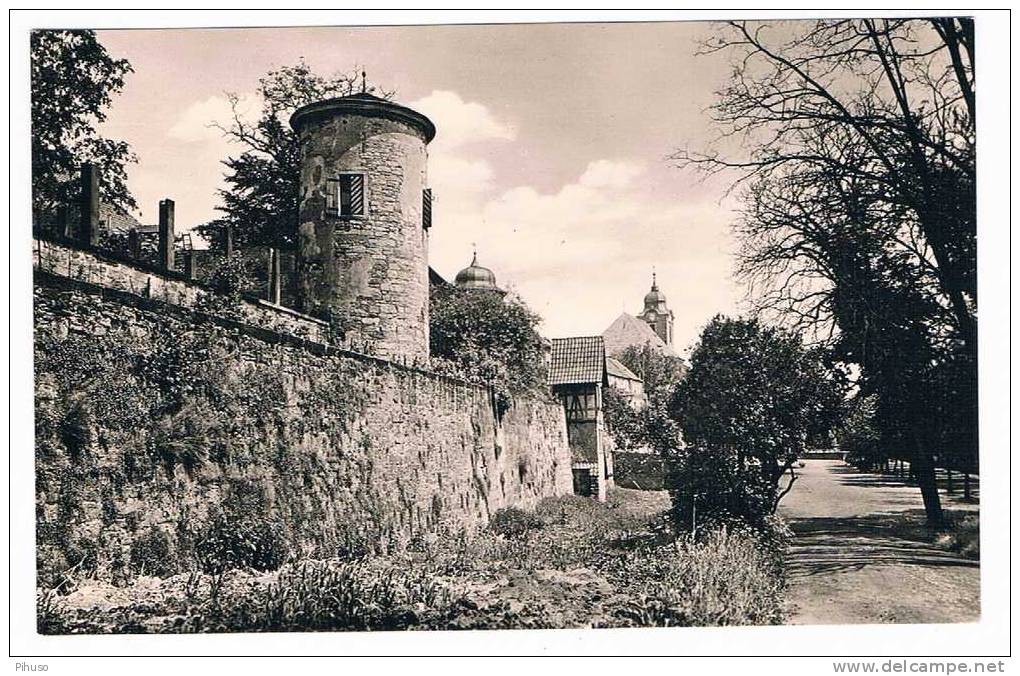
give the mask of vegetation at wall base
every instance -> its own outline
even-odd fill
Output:
[[[546,499],[533,511],[511,510],[493,515],[493,527],[484,530],[423,534],[404,550],[352,559],[294,559],[269,572],[234,562],[222,569],[186,572],[162,578],[138,576],[116,588],[82,574],[58,591],[41,589],[38,595],[38,630],[45,634],[96,633],[313,631],[658,626],[707,626],[780,623],[784,616],[781,550],[771,547],[752,531],[730,528],[708,529],[696,537],[673,531],[662,514],[668,503],[664,494],[622,490],[613,493],[608,505],[576,496]],[[94,604],[97,594],[112,600],[101,609]]]

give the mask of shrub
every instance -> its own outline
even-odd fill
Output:
[[[37,633],[44,635],[57,635],[70,633],[67,627],[56,601],[57,592],[53,590],[37,590],[36,594],[37,608]]]
[[[743,518],[756,525],[774,513],[783,494],[780,483],[803,451],[819,445],[830,446],[832,434],[843,416],[848,380],[845,370],[833,366],[822,348],[807,348],[799,335],[752,320],[716,317],[705,327],[691,357],[691,368],[675,390],[669,411],[682,428],[683,438],[693,448],[666,447],[666,455],[679,472],[671,472],[670,491],[678,500],[676,515],[682,524],[703,504],[706,510]]]
[[[635,556],[630,561],[629,577],[652,580],[640,593],[638,599],[629,603],[616,614],[623,624],[633,626],[712,626],[780,624],[784,618],[783,601],[784,584],[780,568],[767,547],[763,547],[758,539],[746,533],[733,533],[722,527],[697,540],[689,538],[659,549],[659,556]]]
[[[422,614],[443,612],[450,604],[450,593],[435,581],[433,573],[425,569],[408,569],[391,566],[373,566],[364,562],[309,561],[281,568],[275,581],[266,587],[253,585],[236,592],[227,593],[218,608],[208,609],[191,624],[199,631],[290,631],[387,630],[403,629],[421,624]]]
[[[980,559],[979,517],[975,515],[955,517],[948,519],[948,531],[938,536],[936,542],[941,546],[972,559]]]
[[[152,526],[134,539],[131,545],[130,560],[131,570],[134,575],[150,575],[160,577],[166,577],[177,573],[179,568],[174,549],[169,535],[164,531],[156,527]]]
[[[604,418],[610,435],[618,448],[626,450],[638,448],[644,444],[644,437],[640,413],[632,406],[622,391],[615,387],[611,386],[604,390],[603,399]]]
[[[513,397],[521,393],[544,391],[546,374],[542,339],[536,330],[541,319],[519,298],[511,294],[505,297],[495,293],[476,292],[453,287],[446,288],[434,287],[430,294],[430,351],[435,364],[445,372],[485,383],[493,388],[497,409],[500,414],[512,405]]]
[[[99,565],[99,548],[96,542],[86,537],[74,538],[65,533],[52,536],[53,544],[40,544],[37,548],[37,586],[39,590],[62,594],[70,593],[84,580],[95,576]]]
[[[734,448],[708,448],[697,445],[673,449],[665,455],[666,481],[672,504],[671,514],[677,527],[683,530],[696,531],[705,527],[741,521],[755,529],[763,527],[767,518],[773,513],[777,495],[775,486],[767,475],[747,467],[748,463]]]
[[[404,554],[413,566],[424,566],[432,570],[438,575],[460,575],[492,566],[494,562],[507,562],[516,567],[528,557],[528,543],[520,539],[506,539],[488,530],[477,532],[462,531],[436,533],[417,538],[411,542]]]
[[[198,403],[188,403],[175,413],[158,418],[153,424],[147,439],[148,451],[153,458],[162,462],[170,473],[179,464],[191,475],[207,462],[209,455],[210,439],[215,437],[214,431],[216,424],[223,416],[211,409]]]
[[[524,536],[530,531],[540,528],[544,525],[541,520],[534,514],[512,507],[499,510],[492,515],[489,525],[489,530],[493,533],[508,538],[516,538]]]
[[[240,518],[222,515],[211,523],[196,544],[196,553],[203,570],[210,573],[218,573],[234,568],[250,567],[262,571],[276,570],[290,557],[289,547],[283,535],[282,525],[277,521],[263,521],[256,517]]]
[[[218,259],[207,280],[213,292],[203,294],[199,303],[199,308],[209,313],[232,317],[238,317],[245,293],[257,287],[251,261],[240,255],[235,255]]]

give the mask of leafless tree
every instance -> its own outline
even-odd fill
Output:
[[[942,518],[923,425],[924,409],[909,390],[938,362],[961,352],[972,362],[976,356],[977,324],[974,121],[973,23],[966,19],[865,19],[764,23],[730,22],[702,48],[706,53],[727,52],[735,56],[732,74],[711,111],[721,133],[710,149],[678,151],[673,157],[680,166],[736,173],[735,184],[744,206],[736,228],[742,245],[738,267],[756,307],[826,340],[839,333],[847,354],[884,388],[886,401],[915,411],[910,437],[930,520]],[[909,363],[902,362],[905,344],[913,345]]]

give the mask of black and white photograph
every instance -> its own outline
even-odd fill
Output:
[[[534,642],[518,654],[866,654],[861,671],[940,671],[936,661],[893,663],[876,656],[909,653],[976,656],[956,671],[1007,672],[1004,662],[976,655],[1008,654],[1009,555],[1008,318],[1009,199],[988,210],[979,186],[1008,188],[1008,154],[1008,63],[984,72],[994,52],[1006,56],[1009,13],[725,13],[646,19],[608,12],[581,20],[542,17],[414,20],[380,11],[372,22],[337,10],[316,15],[151,12],[145,15],[23,13],[10,42],[27,70],[19,108],[28,136],[12,131],[11,192],[25,208],[11,223],[11,259],[21,260],[11,303],[25,306],[22,370],[12,381],[11,513],[28,576],[11,582],[33,606],[10,612],[37,650],[63,654],[228,654],[297,653],[461,652],[458,642]],[[409,634],[433,633],[441,643],[386,650]],[[335,643],[375,634],[384,642],[357,649]],[[824,659],[812,674],[858,669]],[[978,287],[987,295],[979,330]]]

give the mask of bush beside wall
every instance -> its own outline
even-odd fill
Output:
[[[662,458],[656,453],[646,453],[626,452],[618,450],[614,452],[614,469],[616,485],[623,488],[629,488],[643,490],[661,490],[665,488],[664,480],[665,472]]]

